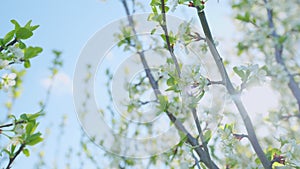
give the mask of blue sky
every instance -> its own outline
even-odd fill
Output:
[[[48,68],[53,57],[50,50],[55,49],[63,51],[62,55],[64,62],[64,66],[60,73],[52,94],[50,100],[47,110],[47,116],[41,120],[41,130],[48,128],[52,129],[45,149],[50,151],[49,159],[49,163],[53,162],[53,157],[57,148],[53,148],[56,144],[56,138],[59,133],[57,128],[51,128],[52,125],[60,122],[63,115],[68,115],[68,125],[64,137],[64,143],[78,146],[80,129],[73,103],[71,90],[72,84],[73,73],[75,69],[76,62],[81,50],[90,37],[97,31],[114,20],[124,16],[124,11],[120,2],[116,0],[109,0],[105,2],[97,0],[12,0],[1,2],[0,34],[2,36],[14,27],[9,21],[13,18],[23,25],[29,20],[33,20],[33,24],[41,25],[32,38],[26,41],[26,43],[35,46],[41,46],[44,50],[42,54],[33,60],[32,64],[32,68],[29,69],[24,82],[24,91],[22,96],[18,101],[14,110],[17,114],[22,112],[33,113],[38,110],[38,101],[42,100],[45,96],[45,89],[46,77],[50,75]],[[215,37],[226,41],[234,36],[234,29],[229,19],[230,9],[225,0],[220,0],[220,4],[215,0],[210,0],[207,5],[207,15]],[[23,168],[25,164],[30,169],[37,155],[33,155],[32,157],[28,158],[21,157],[17,160],[14,168]],[[179,14],[182,10],[175,14],[181,17],[188,17],[196,13],[188,12],[183,12],[183,14]],[[0,101],[6,100],[0,94]],[[221,44],[220,48],[226,47]]]

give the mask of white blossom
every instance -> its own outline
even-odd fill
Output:
[[[22,124],[16,124],[15,130],[14,130],[17,136],[20,136],[25,133],[25,130]]]
[[[6,74],[2,75],[1,82],[0,84],[3,85],[4,89],[7,90],[9,89],[7,88],[14,86],[16,83],[15,79],[17,75],[14,73],[9,73],[11,74],[4,73]]]
[[[21,49],[14,46],[9,46],[8,49],[15,57],[14,61],[17,63],[21,63],[21,61],[24,57],[24,54]]]
[[[9,61],[0,59],[0,69],[8,69],[9,67]]]

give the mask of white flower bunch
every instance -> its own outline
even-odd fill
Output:
[[[3,69],[9,69],[10,68],[9,63],[9,61],[0,59],[0,70]]]
[[[16,80],[17,75],[14,73],[6,73],[2,75],[0,83],[0,88],[4,87],[4,89],[6,92],[9,88],[10,87],[14,86],[16,83],[15,78]]]
[[[24,54],[22,50],[21,49],[14,46],[9,46],[8,49],[15,57],[14,56],[14,61],[17,63],[21,63],[22,59],[24,58]]]

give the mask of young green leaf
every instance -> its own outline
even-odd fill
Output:
[[[211,130],[207,130],[204,134],[204,141],[207,145],[212,136],[212,131]]]
[[[20,115],[20,119],[23,120],[28,121],[28,119],[27,114],[23,113],[25,114]]]
[[[168,97],[163,95],[159,95],[158,97],[160,105],[159,104],[159,108],[162,112],[167,110],[169,102],[168,104]]]
[[[19,39],[26,39],[30,38],[33,34],[32,31],[28,30],[30,29],[25,28],[21,28],[17,30],[16,33],[16,38]]]
[[[39,47],[29,47],[25,50],[24,57],[26,59],[30,59],[37,56],[37,55],[43,51],[43,49]]]
[[[25,60],[24,63],[24,67],[26,68],[30,68],[31,66],[31,64],[29,60]]]
[[[18,31],[20,27],[20,24],[15,20],[11,20],[11,24],[12,22],[15,26],[15,31]]]
[[[38,133],[36,133],[30,136],[26,139],[26,144],[32,146],[38,143],[43,141],[43,137],[42,139],[41,134],[39,131]]]
[[[250,22],[250,16],[249,12],[247,12],[243,15],[238,14],[236,17],[236,19],[246,22]]]
[[[41,111],[33,114],[29,114],[27,115],[28,119],[28,121],[32,121],[37,119],[39,117],[44,115],[44,113],[42,113]]]
[[[25,156],[28,157],[30,156],[30,153],[28,149],[23,149],[23,151],[22,151]]]
[[[153,35],[156,31],[155,27],[154,30],[153,28],[150,34]]]
[[[25,49],[26,48],[26,44],[24,43],[20,40],[19,39],[18,44],[20,49]]]
[[[26,126],[26,134],[28,135],[32,135],[36,129],[38,125],[38,122],[37,124],[34,120],[34,122],[29,122]]]
[[[36,26],[32,26],[28,29],[31,31],[37,30],[36,29],[40,26],[38,25],[34,25]]]
[[[4,43],[3,41],[3,38],[0,38],[0,45],[1,47],[6,45]]]
[[[244,79],[246,75],[244,71],[239,69],[239,68],[235,66],[233,69],[234,72],[242,79]]]
[[[30,29],[32,20],[29,20],[24,27],[25,28]]]
[[[12,40],[14,36],[15,32],[15,30],[11,30],[13,31],[8,32],[3,39],[3,43],[6,44]]]

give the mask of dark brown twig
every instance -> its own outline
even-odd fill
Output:
[[[22,143],[18,150],[14,155],[14,156],[9,158],[9,162],[6,168],[6,169],[10,169],[12,164],[18,155],[22,152],[26,145],[24,142],[23,145]]]
[[[0,46],[0,51],[1,53],[4,49],[6,47],[14,45],[17,41],[18,42],[19,41],[15,38],[14,40],[9,43],[4,47]]]

